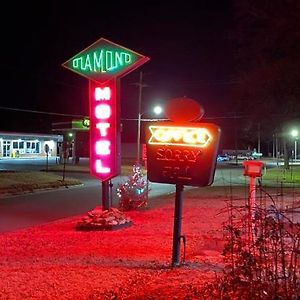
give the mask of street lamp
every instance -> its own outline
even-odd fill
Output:
[[[142,115],[146,113],[146,112],[141,113],[141,108],[139,105],[138,120],[138,124],[137,141],[137,165],[140,165],[140,149],[141,131],[141,127]],[[163,112],[163,108],[160,106],[158,105],[153,108],[153,112],[157,115],[159,115]]]
[[[293,129],[291,132],[291,135],[294,139],[295,137],[295,141],[294,144],[295,142],[294,151],[294,159],[296,162],[297,156],[297,140],[299,133],[297,129]]]
[[[153,112],[157,115],[161,114],[163,112],[163,108],[162,107],[157,105],[157,107],[156,105],[153,109]]]

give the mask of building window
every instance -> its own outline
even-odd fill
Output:
[[[36,141],[27,141],[26,144],[26,153],[31,154],[39,154],[40,152],[40,142]]]
[[[24,145],[24,141],[12,141],[12,151],[14,151],[19,154],[24,154],[25,152]]]

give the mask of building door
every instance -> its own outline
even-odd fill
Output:
[[[3,142],[3,157],[10,157],[11,153],[11,141],[5,140]]]

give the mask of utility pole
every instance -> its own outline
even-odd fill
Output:
[[[139,83],[136,83],[136,84],[139,88],[138,107],[138,122],[137,141],[137,158],[136,162],[139,166],[140,164],[140,151],[141,133],[141,120],[142,114],[141,109],[142,105],[142,89],[148,85],[144,84],[143,83],[143,73],[144,72],[140,71]]]
[[[257,152],[260,153],[261,151],[261,127],[260,125],[262,124],[258,123],[258,125],[257,130],[258,128],[257,135],[258,133],[257,137],[258,141],[257,139]]]
[[[234,135],[235,151],[235,163],[237,166],[238,162],[238,152],[237,154],[238,150],[237,152],[238,148],[237,150],[238,145],[237,140],[237,121],[236,110],[234,113]]]

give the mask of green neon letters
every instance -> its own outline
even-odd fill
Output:
[[[115,71],[123,67],[130,65],[133,61],[133,55],[127,52],[123,51],[119,51],[103,49],[97,49],[95,51],[81,55],[72,59],[72,67],[76,70],[87,72],[103,73]]]
[[[62,66],[82,76],[101,84],[105,84],[109,81],[115,78],[123,76],[132,71],[144,63],[149,60],[149,58],[131,50],[103,38],[100,39],[71,58],[62,64]]]

